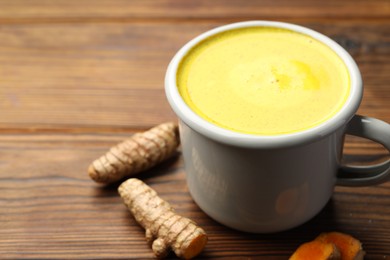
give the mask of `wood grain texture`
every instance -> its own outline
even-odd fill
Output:
[[[110,147],[137,131],[146,129],[161,122],[176,119],[165,98],[163,87],[165,70],[174,53],[191,38],[207,30],[229,22],[256,19],[264,19],[290,21],[318,30],[336,40],[354,56],[361,70],[365,84],[365,94],[358,114],[376,117],[390,123],[390,37],[390,2],[386,0],[350,0],[308,1],[269,0],[255,1],[223,0],[176,1],[172,0],[82,0],[78,1],[14,0],[0,0],[0,259],[150,259],[154,257],[144,238],[144,230],[138,226],[124,205],[116,191],[118,183],[105,187],[92,182],[87,175],[87,166]],[[211,237],[200,259],[286,259],[301,243],[311,240],[321,232],[335,230],[349,233],[360,239],[367,254],[366,259],[390,259],[390,183],[364,188],[336,187],[334,195],[324,210],[309,222],[292,230],[276,234],[256,235],[234,231],[215,222],[202,212],[191,199],[186,184],[181,155],[150,170],[140,177],[150,185],[182,215],[194,219]],[[389,154],[382,146],[364,139],[348,136],[346,140],[344,162],[352,164],[371,164],[389,159]]]
[[[97,184],[90,180],[86,173],[86,169],[91,161],[107,150],[112,145],[129,135],[123,134],[54,134],[50,135],[34,134],[0,135],[0,226],[0,258],[79,258],[127,258],[153,258],[152,254],[144,239],[144,231],[135,221],[127,210],[116,191],[118,184],[105,187]],[[145,173],[141,178],[152,187],[181,214],[194,220],[206,230],[210,239],[202,258],[222,257],[243,259],[245,257],[267,259],[286,259],[300,243],[310,240],[322,231],[335,230],[347,232],[361,239],[365,249],[368,253],[367,259],[377,259],[389,255],[390,229],[390,183],[368,188],[337,188],[333,197],[324,210],[307,224],[283,233],[267,235],[254,235],[235,231],[218,224],[204,214],[193,202],[186,187],[182,160],[179,156]],[[380,160],[387,157],[373,144],[357,145],[352,141],[346,144],[350,153],[349,162],[360,161],[365,149],[375,149]]]
[[[36,19],[49,18],[53,20],[67,18],[85,18],[104,19],[136,18],[145,19],[169,19],[176,18],[195,19],[199,18],[216,19],[239,18],[260,19],[301,17],[344,18],[389,18],[390,6],[388,0],[343,0],[314,1],[304,0],[297,1],[281,0],[244,1],[236,0],[216,0],[210,1],[206,0],[188,1],[166,0],[101,0],[97,1],[87,0],[70,1],[60,0],[55,1],[35,0],[18,0],[6,1],[2,0],[0,4],[0,17],[3,21],[19,19]]]

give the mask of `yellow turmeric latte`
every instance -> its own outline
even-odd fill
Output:
[[[346,66],[340,58],[326,45],[308,36],[288,30],[268,27],[251,27],[232,30],[215,35],[201,42],[190,50],[179,65],[177,76],[177,85],[182,98],[193,111],[206,120],[216,125],[236,132],[260,135],[277,135],[298,132],[317,126],[330,118],[338,112],[346,101],[350,91],[350,80]]]

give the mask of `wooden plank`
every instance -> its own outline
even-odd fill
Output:
[[[97,129],[104,131],[113,131],[140,128],[144,129],[163,121],[176,119],[167,102],[163,88],[166,67],[176,51],[190,39],[207,30],[224,23],[216,22],[151,23],[143,22],[139,23],[59,24],[0,24],[0,129],[26,129],[31,131],[49,129],[83,129],[88,132]],[[377,117],[390,123],[390,93],[388,83],[390,79],[390,63],[388,30],[390,22],[375,21],[343,22],[316,22],[310,21],[302,24],[328,35],[341,43],[356,59],[361,69],[365,83],[365,95],[359,113]]]
[[[71,258],[83,259],[98,258],[102,259],[113,258],[154,258],[144,239],[144,232],[133,219],[123,204],[116,191],[117,184],[105,187],[96,184],[87,177],[86,169],[90,162],[114,144],[127,136],[123,134],[2,134],[0,138],[0,258],[32,258],[36,259]],[[191,199],[186,186],[182,159],[179,157],[165,163],[140,176],[144,181],[150,185],[182,215],[192,218],[202,226],[209,235],[209,242],[201,258],[225,257],[230,259],[234,257],[241,258],[246,257],[266,259],[286,259],[299,244],[312,239],[321,232],[331,230],[347,232],[361,239],[367,254],[367,259],[379,259],[390,255],[389,241],[390,231],[390,183],[374,187],[360,188],[337,188],[333,198],[322,212],[312,220],[298,228],[278,234],[256,235],[233,231],[215,222],[202,212]],[[352,156],[360,160],[369,149],[378,149],[369,144],[362,146],[351,141],[348,145]]]
[[[59,0],[55,1],[35,0],[17,0],[7,1],[0,1],[0,20],[13,22],[23,20],[39,19],[55,21],[65,19],[125,19],[144,18],[170,19],[174,18],[187,19],[246,19],[305,18],[319,17],[328,19],[333,18],[389,18],[390,10],[390,3],[386,0],[354,0],[340,1],[336,0],[320,1],[301,1],[279,0],[248,1],[232,0],[216,0],[210,1],[206,0],[190,1],[164,0],[101,0],[97,1],[87,0],[71,1]]]
[[[337,40],[356,58],[365,82],[365,94],[359,113],[390,121],[390,73],[389,50],[390,4],[388,0],[301,1],[279,0],[245,1],[238,0],[188,1],[162,0],[81,0],[77,1],[17,0],[0,0],[0,237],[0,258],[47,259],[59,258],[96,259],[150,259],[154,257],[144,238],[144,231],[137,224],[126,209],[116,191],[118,184],[103,187],[92,182],[86,174],[87,165],[110,147],[140,129],[148,128],[160,122],[176,119],[165,98],[163,87],[165,69],[175,52],[186,42],[201,32],[229,22],[258,19],[284,20],[301,24],[322,32]],[[235,231],[218,224],[201,211],[190,197],[186,184],[182,158],[179,156],[143,174],[140,178],[150,185],[180,213],[195,220],[208,232],[210,240],[201,258],[252,259],[286,259],[298,245],[312,239],[321,232],[335,230],[352,234],[361,240],[367,253],[366,259],[384,259],[390,256],[390,182],[374,187],[356,188],[336,187],[334,195],[324,210],[309,222],[295,229],[277,234],[255,235]],[[378,144],[355,137],[347,137],[343,162],[355,164],[377,163],[389,158],[388,152]]]

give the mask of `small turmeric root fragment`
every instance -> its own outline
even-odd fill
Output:
[[[130,138],[120,143],[113,147],[105,154],[91,164],[88,169],[89,176],[95,181],[99,183],[112,183],[121,179],[127,176],[131,176],[148,169],[174,155],[179,144],[179,133],[177,124],[170,122],[161,124],[145,132],[135,134]]]
[[[294,253],[289,260],[303,260],[307,259],[318,260],[324,260],[328,259],[339,260],[363,260],[365,253],[362,248],[361,242],[350,235],[338,232],[321,233],[316,239],[310,242],[301,245]]]
[[[185,259],[190,259],[201,253],[207,242],[207,236],[204,230],[196,225],[193,221],[189,219],[176,214],[170,204],[159,197],[155,191],[139,179],[131,178],[124,182],[119,186],[118,191],[125,204],[136,220],[146,231],[146,239],[151,246],[154,253],[158,258],[164,258],[171,250],[179,257]]]
[[[330,243],[326,243],[318,240],[314,240],[303,244],[299,247],[289,259],[292,260],[339,260],[340,258],[340,253],[338,249],[334,244]]]
[[[327,233],[323,233],[318,236],[315,240],[320,241],[327,243],[332,243],[336,245],[339,249],[341,254],[341,260],[360,260],[364,259],[365,252],[363,250],[360,241],[350,235],[339,232],[331,232]]]

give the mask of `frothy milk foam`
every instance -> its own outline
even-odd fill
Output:
[[[349,94],[350,88],[350,81],[347,67],[339,57],[327,46],[309,36],[288,30],[268,27],[248,27],[220,33],[201,42],[189,51],[179,66],[177,76],[177,84],[180,93],[187,105],[197,114],[211,123],[236,132],[259,135],[274,135],[292,133],[305,130],[320,124],[330,118],[341,109]]]

